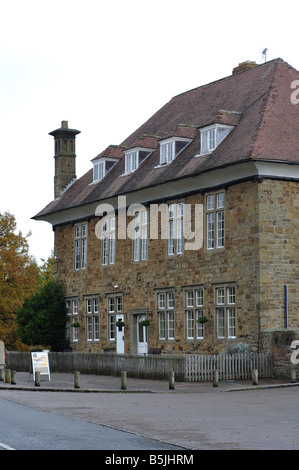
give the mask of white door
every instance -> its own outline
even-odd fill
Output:
[[[116,350],[117,354],[124,354],[124,326],[120,327],[116,326]],[[122,314],[117,314],[116,317],[116,321],[124,321],[124,315]]]
[[[147,327],[142,325],[140,322],[146,319],[146,315],[139,315],[137,318],[137,350],[138,354],[147,354],[148,352]]]

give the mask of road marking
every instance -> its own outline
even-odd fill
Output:
[[[8,446],[0,442],[0,447],[1,447],[6,450],[15,450],[15,449]]]

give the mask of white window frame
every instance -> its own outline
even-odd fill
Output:
[[[135,262],[142,261],[146,261],[148,257],[148,212],[145,210],[140,212],[136,212],[134,220],[134,230],[133,253],[133,259]]]
[[[107,161],[104,160],[100,161],[94,162],[93,169],[93,182],[95,182],[99,181],[103,179],[105,175],[106,162]]]
[[[75,226],[75,270],[77,271],[81,269],[85,269],[87,264],[87,244],[88,224],[86,223],[83,224]]]
[[[207,250],[211,250],[215,249],[224,248],[225,236],[225,195],[224,191],[221,191],[206,195],[206,246]]]
[[[186,340],[199,340],[204,338],[204,325],[196,321],[199,316],[203,316],[204,306],[204,290],[202,286],[188,287],[184,291],[185,313],[186,335]]]
[[[181,203],[176,203],[170,204],[168,208],[169,212],[168,225],[168,255],[170,256],[183,254],[184,248],[184,236],[183,232],[184,216],[184,203],[180,202]]]
[[[115,217],[106,217],[103,226],[102,249],[102,265],[106,266],[107,265],[111,265],[115,264],[116,240]]]
[[[79,328],[77,327],[73,327],[70,325],[74,322],[78,322],[79,307],[78,300],[79,299],[67,299],[66,301],[67,311],[67,315],[68,319],[67,324],[67,336],[71,342],[78,342]]]
[[[137,150],[133,150],[125,154],[125,174],[129,174],[133,172],[138,168],[139,164],[139,151]]]
[[[226,286],[222,286],[216,287],[215,292],[215,301],[216,323],[216,335],[218,339],[222,339],[229,338],[235,339],[237,336],[237,327],[236,304],[236,286]]]
[[[174,290],[166,290],[157,293],[157,305],[158,327],[158,336],[159,340],[167,340],[171,341],[175,340],[175,294]]]
[[[88,342],[93,341],[99,341],[99,301],[97,296],[93,296],[86,298],[86,339]]]
[[[219,124],[217,123],[212,125],[204,127],[205,128],[200,129],[201,143],[201,147],[200,154],[196,156],[206,155],[214,151],[218,146],[227,136],[234,127],[229,125]],[[226,135],[221,135],[221,131],[226,130]]]

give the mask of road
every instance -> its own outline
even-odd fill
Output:
[[[1,418],[0,443],[0,449],[11,450],[114,450],[131,449],[137,450],[141,449],[146,450],[178,450],[181,448],[159,442],[153,439],[144,437],[131,433],[118,430],[83,420],[65,416],[55,413],[47,412],[36,409],[32,407],[0,399],[0,414]]]
[[[71,392],[70,385],[73,379],[71,375],[61,374],[51,377],[51,382],[45,380],[38,391],[34,391],[34,385],[28,386],[28,374],[23,377],[21,372],[17,379],[17,386],[0,384],[0,442],[18,448],[17,442],[24,439],[23,448],[32,445],[46,445],[50,448],[77,448],[85,445],[81,439],[86,439],[88,448],[127,449],[170,449],[173,445],[190,451],[197,450],[299,450],[299,414],[298,410],[299,384],[285,384],[277,385],[277,381],[267,380],[250,390],[250,383],[246,382],[221,383],[215,388],[209,383],[177,383],[174,391],[170,391],[164,382],[135,379],[128,380],[128,393],[119,393],[119,377],[81,376],[81,392]],[[16,406],[15,418],[8,418],[9,412],[3,414],[7,419],[4,423],[1,408],[8,410],[10,405]],[[37,423],[31,423],[36,412]],[[13,430],[7,423],[12,420]],[[83,427],[77,432],[79,424]],[[91,429],[91,436],[86,432]],[[57,433],[56,439],[51,438]],[[28,429],[31,435],[26,435]],[[97,441],[103,437],[103,442]],[[4,439],[9,435],[9,440]]]

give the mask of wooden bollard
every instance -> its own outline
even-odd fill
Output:
[[[35,374],[35,386],[39,387],[40,385],[40,371],[36,371]]]
[[[4,381],[5,377],[5,370],[4,368],[0,368],[0,381]]]
[[[121,371],[121,388],[122,390],[126,390],[127,388],[127,375],[126,371]]]
[[[5,383],[10,383],[11,381],[11,370],[9,369],[5,369]]]
[[[11,372],[11,384],[15,385],[16,383],[16,372],[17,371],[13,370]]]
[[[253,385],[258,385],[258,371],[257,369],[253,369],[252,372],[252,379]]]
[[[174,371],[170,371],[169,374],[169,389],[171,390],[175,389],[175,375]]]
[[[79,387],[80,389],[80,373],[79,371],[75,371],[74,376],[74,388],[78,389]]]
[[[214,370],[213,373],[213,387],[218,387],[219,377],[218,370]]]

